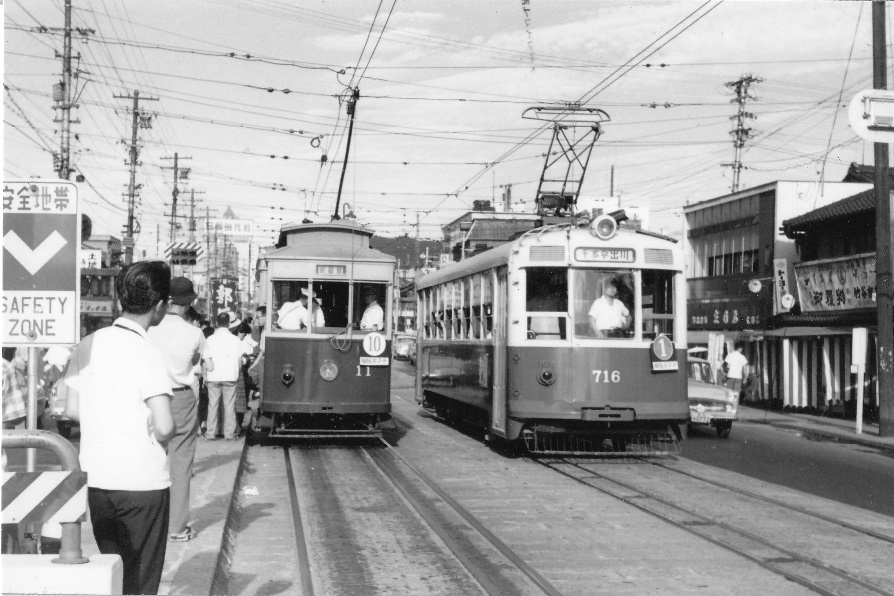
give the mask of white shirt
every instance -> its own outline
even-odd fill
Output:
[[[240,339],[224,327],[218,327],[215,331],[206,341],[204,356],[205,360],[212,360],[213,370],[206,370],[205,377],[205,382],[236,382],[241,374],[241,359],[244,348]]]
[[[171,396],[171,388],[163,357],[159,350],[148,341],[145,331],[137,324],[125,318],[118,318],[112,327],[103,328],[84,339],[73,351],[64,383],[69,389],[79,393],[80,424],[81,428],[80,459],[82,469],[88,473],[88,486],[102,489],[140,491],[165,489],[171,485],[166,451],[154,436],[151,411],[145,400],[161,395]]]
[[[610,304],[604,295],[594,301],[588,314],[595,319],[598,330],[607,330],[618,329],[626,326],[626,320],[630,313],[626,306],[615,297]]]
[[[375,301],[373,301],[366,307],[361,320],[360,328],[366,330],[375,328],[379,330],[384,329],[384,312],[381,306]]]
[[[203,333],[198,328],[184,320],[180,315],[168,313],[159,325],[149,328],[147,334],[149,341],[159,349],[163,355],[168,372],[169,382],[172,389],[193,385],[196,379],[195,366],[199,361],[204,350],[206,341]]]
[[[310,326],[306,307],[299,301],[291,303],[286,303],[279,311],[279,316],[278,323],[281,328],[287,330],[298,330]],[[313,323],[314,327],[321,327],[325,326],[324,316],[322,310],[318,304],[314,303],[312,307],[313,313]]]
[[[727,375],[728,378],[738,379],[742,379],[744,368],[748,363],[747,358],[740,352],[736,350],[727,355],[724,361],[728,366]]]

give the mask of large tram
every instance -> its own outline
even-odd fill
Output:
[[[591,222],[547,225],[530,231],[513,241],[427,274],[416,282],[418,316],[417,361],[417,402],[448,421],[470,423],[484,428],[488,436],[523,445],[532,453],[664,453],[678,451],[689,417],[686,389],[686,295],[682,250],[672,238],[622,227],[610,216],[602,216]]]
[[[347,220],[328,223],[307,223],[283,226],[277,246],[260,257],[257,276],[259,304],[266,306],[267,316],[262,341],[264,358],[260,378],[260,399],[255,429],[270,431],[271,436],[304,437],[341,436],[352,437],[377,435],[384,421],[390,420],[391,325],[396,259],[369,247],[369,239],[374,233]]]

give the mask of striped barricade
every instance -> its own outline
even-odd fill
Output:
[[[2,523],[6,524],[55,522],[60,523],[82,522],[86,520],[87,504],[87,473],[82,471],[45,471],[41,472],[4,472],[2,488],[0,495],[2,502]]]

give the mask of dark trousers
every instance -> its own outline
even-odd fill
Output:
[[[144,491],[106,490],[88,487],[88,500],[94,535],[101,554],[119,554],[123,562],[123,594],[157,594],[162,574],[166,550],[170,502],[169,489]]]

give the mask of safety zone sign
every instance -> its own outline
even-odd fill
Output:
[[[2,299],[3,345],[42,347],[73,344],[79,341],[79,319],[80,277],[79,273],[80,223],[78,192],[75,184],[60,180],[4,181],[2,210],[3,252]]]

